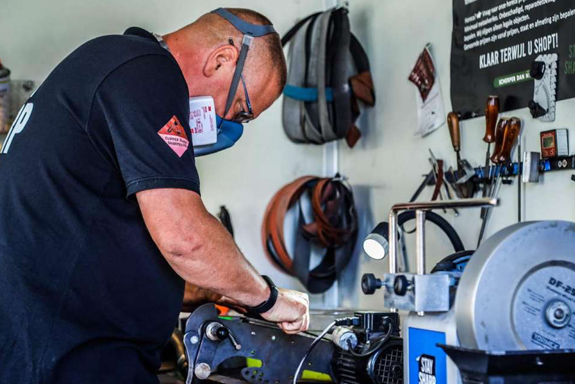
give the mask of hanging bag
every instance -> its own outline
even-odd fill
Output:
[[[361,135],[355,123],[360,114],[358,99],[368,106],[375,105],[375,93],[368,58],[363,48],[355,36],[350,31],[347,8],[340,7],[311,15],[298,22],[282,39],[282,43],[285,47],[289,42],[288,57],[289,64],[287,83],[284,93],[282,117],[284,130],[291,141],[298,143],[322,144],[344,138],[352,148]]]

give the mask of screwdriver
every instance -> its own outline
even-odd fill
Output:
[[[448,126],[452,144],[453,148],[456,153],[457,162],[458,168],[458,172],[461,172],[461,161],[460,152],[461,148],[460,129],[459,118],[456,112],[450,112],[447,117]]]
[[[501,175],[503,170],[512,160],[512,152],[516,145],[521,129],[521,120],[515,117],[513,117],[505,124],[501,148],[500,152],[495,157],[495,161],[498,165],[499,171],[497,176],[495,188],[490,192],[490,196],[497,196],[501,182]]]
[[[511,157],[511,153],[517,142],[521,127],[521,119],[514,117],[510,119],[504,132],[503,141],[502,147],[500,153],[496,156],[496,160],[501,164],[505,163],[510,161]]]
[[[474,184],[470,180],[476,173],[467,160],[461,160],[461,135],[459,115],[455,112],[450,112],[447,117],[449,131],[453,148],[456,153],[457,163],[457,178],[452,186],[460,198],[461,197],[467,198],[472,197],[474,189]]]
[[[509,119],[507,118],[501,118],[497,124],[494,135],[495,137],[495,147],[492,155],[490,159],[494,164],[498,165],[496,168],[492,177],[490,177],[490,185],[488,195],[491,195],[493,191],[494,185],[492,182],[493,177],[501,173],[501,165],[499,165],[499,157],[498,157],[502,150],[505,130],[507,126]],[[485,218],[486,208],[481,208],[481,219]]]
[[[490,149],[491,143],[495,142],[495,127],[497,123],[498,113],[499,115],[500,104],[498,96],[490,95],[487,100],[485,112],[486,120],[486,131],[483,140],[485,142],[488,144],[486,155],[485,165],[484,172],[484,182],[483,197],[487,196],[487,185],[489,176],[489,172],[491,152]]]
[[[521,130],[521,120],[513,116],[507,123],[504,131],[501,149],[499,153],[495,155],[495,159],[499,165],[500,171],[497,177],[496,185],[491,194],[490,197],[494,197],[498,196],[501,183],[501,174],[502,168],[508,164],[511,160],[512,152],[517,142],[518,137]],[[481,244],[482,239],[484,235],[487,223],[490,217],[491,209],[487,208],[485,215],[483,219],[478,240],[477,247]]]
[[[509,119],[505,117],[502,117],[497,124],[497,128],[495,128],[495,148],[491,157],[491,161],[496,165],[494,173],[491,177],[489,181],[490,186],[488,195],[490,196],[493,192],[493,178],[500,174],[502,165],[499,160],[503,147],[503,139],[505,135],[505,130],[509,122]]]
[[[504,117],[499,120],[497,126],[495,130],[495,147],[492,155],[490,159],[494,164],[499,164],[498,156],[500,155],[502,151],[504,135],[509,119]]]
[[[446,189],[447,199],[451,200],[452,198],[448,185],[448,184],[457,192],[454,187],[449,181],[445,175],[443,171],[443,161],[436,159],[431,149],[428,149],[431,156],[429,159],[435,176],[436,182],[437,183],[439,182]],[[441,191],[440,185],[439,190],[439,195],[442,201],[444,199],[443,194]],[[455,216],[459,216],[459,211],[455,208],[453,209]],[[445,209],[442,210],[446,213]]]
[[[454,112],[450,112],[447,117],[447,121],[452,144],[454,150],[456,154],[457,167],[458,177],[460,178],[464,175],[465,171],[463,170],[460,153],[461,147],[461,142],[460,129],[459,118],[458,114]],[[452,186],[455,190],[458,196],[465,196],[466,194],[464,190],[465,186],[456,184]]]

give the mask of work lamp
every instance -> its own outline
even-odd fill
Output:
[[[388,242],[389,224],[386,222],[382,222],[377,225],[365,239],[363,243],[363,248],[367,255],[372,258],[376,260],[380,260],[384,258],[388,253],[389,244]]]

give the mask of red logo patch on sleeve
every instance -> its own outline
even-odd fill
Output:
[[[187,151],[189,145],[189,141],[187,136],[183,127],[175,115],[158,131],[158,134],[173,151],[180,157]]]

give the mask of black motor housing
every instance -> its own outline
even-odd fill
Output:
[[[403,384],[403,342],[401,338],[392,335],[385,344],[371,355],[364,357],[356,357],[351,352],[339,349],[334,354],[332,365],[334,375],[338,384]],[[360,350],[364,346],[360,344],[355,348]]]

